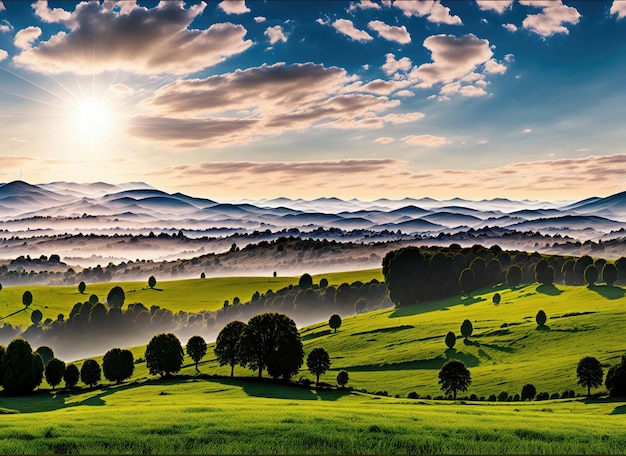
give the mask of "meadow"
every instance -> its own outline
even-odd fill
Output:
[[[217,366],[212,343],[199,367],[202,375],[197,378],[192,361],[186,356],[181,378],[161,379],[150,376],[143,361],[136,364],[133,379],[121,385],[111,385],[105,380],[93,390],[51,392],[45,383],[38,394],[21,398],[0,397],[0,453],[284,453],[333,454],[482,453],[621,454],[626,446],[626,402],[603,397],[584,398],[585,389],[576,383],[576,363],[584,356],[593,356],[602,361],[605,371],[626,352],[623,330],[626,323],[624,289],[620,287],[544,286],[533,284],[511,289],[505,286],[480,290],[470,295],[346,317],[335,334],[325,322],[300,329],[306,353],[321,346],[331,354],[331,369],[320,379],[333,385],[340,369],[349,372],[349,385],[357,390],[386,391],[389,397],[339,389],[320,390],[299,386],[277,385],[267,381],[257,382],[251,370],[236,366],[234,379],[228,378],[230,368]],[[461,359],[471,371],[472,385],[459,397],[475,394],[480,398],[506,391],[513,395],[526,383],[533,383],[539,392],[556,393],[572,388],[580,397],[528,402],[455,401],[423,399],[426,395],[441,395],[436,375],[445,361],[451,358]],[[470,319],[475,329],[466,344],[458,331],[463,319]],[[454,349],[447,349],[443,339],[449,330],[459,337]],[[534,317],[541,308],[548,316],[546,327],[539,329]],[[313,377],[304,366],[294,380]],[[146,347],[133,347],[134,358],[141,358]],[[491,302],[494,292],[501,293],[501,304]],[[418,392],[422,399],[406,399],[410,391]],[[604,386],[591,392],[604,393]]]

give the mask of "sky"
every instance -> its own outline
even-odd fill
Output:
[[[30,182],[145,182],[161,189],[222,200],[333,197],[367,199],[437,198],[571,200],[626,191],[626,1],[496,0],[439,1],[431,0],[223,0],[190,1],[106,0],[86,2],[0,0],[0,183],[21,179]]]

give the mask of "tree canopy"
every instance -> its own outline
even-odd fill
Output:
[[[12,395],[23,395],[31,393],[42,382],[44,370],[43,363],[39,354],[33,352],[29,343],[25,340],[21,338],[17,338],[10,342],[5,351],[2,363],[2,385],[7,394]]]
[[[443,365],[439,373],[439,383],[443,391],[448,394],[452,393],[455,400],[458,391],[466,391],[471,383],[471,376],[470,372],[466,367],[463,362],[452,358]]]
[[[576,372],[578,379],[578,383],[588,389],[587,396],[591,396],[590,390],[592,388],[596,388],[602,385],[603,377],[603,370],[601,364],[596,358],[587,356],[582,358],[578,363]]]
[[[95,386],[101,378],[101,368],[98,362],[92,359],[87,359],[83,364],[80,371],[80,378],[82,382],[91,387]]]
[[[107,380],[116,382],[118,384],[127,379],[131,378],[134,371],[134,358],[132,353],[130,350],[117,348],[113,348],[104,355],[102,364],[102,368],[104,375]]]
[[[316,375],[316,386],[319,386],[319,377],[325,373],[329,369],[330,365],[330,358],[328,352],[322,348],[319,347],[312,350],[307,357],[307,366],[309,370],[312,374]]]
[[[234,368],[236,364],[240,364],[245,367],[245,360],[240,357],[238,344],[243,330],[246,325],[240,321],[231,321],[220,331],[217,337],[215,345],[214,352],[221,367],[222,366],[227,364],[231,366],[231,377],[234,377]]]
[[[195,335],[191,337],[188,341],[186,347],[187,353],[194,362],[196,371],[199,372],[198,365],[199,361],[206,355],[207,349],[207,345],[204,339],[200,336]]]
[[[165,376],[180,371],[184,357],[184,351],[178,338],[173,333],[161,333],[153,337],[147,346],[145,353],[146,364],[151,375],[156,375]]]
[[[334,330],[335,334],[336,333],[338,328],[341,327],[342,321],[341,317],[337,314],[332,314],[329,320],[329,324],[330,328]]]
[[[49,361],[45,367],[45,378],[47,382],[54,390],[56,386],[60,383],[63,378],[65,371],[65,364],[63,361],[56,358],[54,358]]]

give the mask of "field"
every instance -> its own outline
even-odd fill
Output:
[[[301,329],[306,353],[319,346],[330,352],[332,366],[320,380],[334,384],[338,370],[350,372],[349,386],[370,391],[387,391],[390,397],[340,390],[317,391],[309,388],[255,382],[252,371],[237,366],[234,379],[226,378],[230,368],[218,366],[210,343],[207,356],[200,364],[201,373],[220,377],[203,378],[155,379],[148,374],[144,361],[137,364],[133,380],[125,383],[72,393],[43,392],[28,398],[0,397],[0,406],[9,414],[0,416],[0,453],[307,453],[311,454],[446,453],[622,453],[626,445],[626,402],[602,397],[584,398],[585,389],[576,383],[576,365],[581,356],[596,356],[606,368],[615,363],[626,350],[623,330],[626,324],[624,289],[617,287],[547,287],[534,284],[516,288],[498,287],[465,296],[397,309],[389,309],[346,318],[336,334],[324,323]],[[559,393],[572,388],[579,398],[524,402],[454,401],[406,398],[409,391],[432,396],[442,394],[437,383],[438,370],[448,358],[461,359],[470,369],[473,381],[468,391],[458,395],[476,394],[480,398],[505,391],[518,394],[525,383],[534,383],[538,392]],[[460,324],[467,317],[475,328],[467,343],[460,337]],[[459,336],[455,348],[448,351],[443,339],[449,330]],[[545,328],[538,329],[534,315],[542,308],[549,317]],[[193,377],[196,371],[188,357],[181,373]],[[503,296],[499,306],[491,301],[496,290]],[[144,347],[134,347],[135,359],[143,356]],[[303,368],[298,376],[314,378]]]
[[[172,310],[174,313],[180,310],[191,312],[216,310],[222,307],[225,300],[232,302],[234,297],[239,297],[243,303],[249,300],[256,290],[264,294],[269,288],[274,291],[298,283],[299,277],[229,277],[179,280],[159,282],[157,276],[157,283],[154,289],[150,289],[147,284],[147,277],[145,282],[111,282],[88,284],[84,294],[79,293],[76,286],[43,286],[5,287],[0,292],[0,315],[5,316],[22,309],[22,294],[28,289],[33,295],[33,303],[30,308],[42,310],[43,320],[47,318],[56,319],[58,314],[68,315],[74,304],[88,300],[91,294],[96,294],[101,300],[105,300],[109,291],[117,284],[124,289],[126,298],[125,304],[140,302],[148,307],[155,305]],[[344,282],[367,281],[374,279],[383,280],[382,271],[378,269],[312,275],[317,284],[322,277],[326,277],[330,285],[339,285]],[[30,312],[21,312],[5,320],[13,325],[31,325]]]

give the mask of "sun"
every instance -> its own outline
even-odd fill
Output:
[[[106,103],[100,100],[92,99],[84,99],[79,102],[76,112],[75,123],[76,132],[84,139],[89,139],[93,140],[104,139],[110,132],[112,121],[112,115],[110,110]]]

